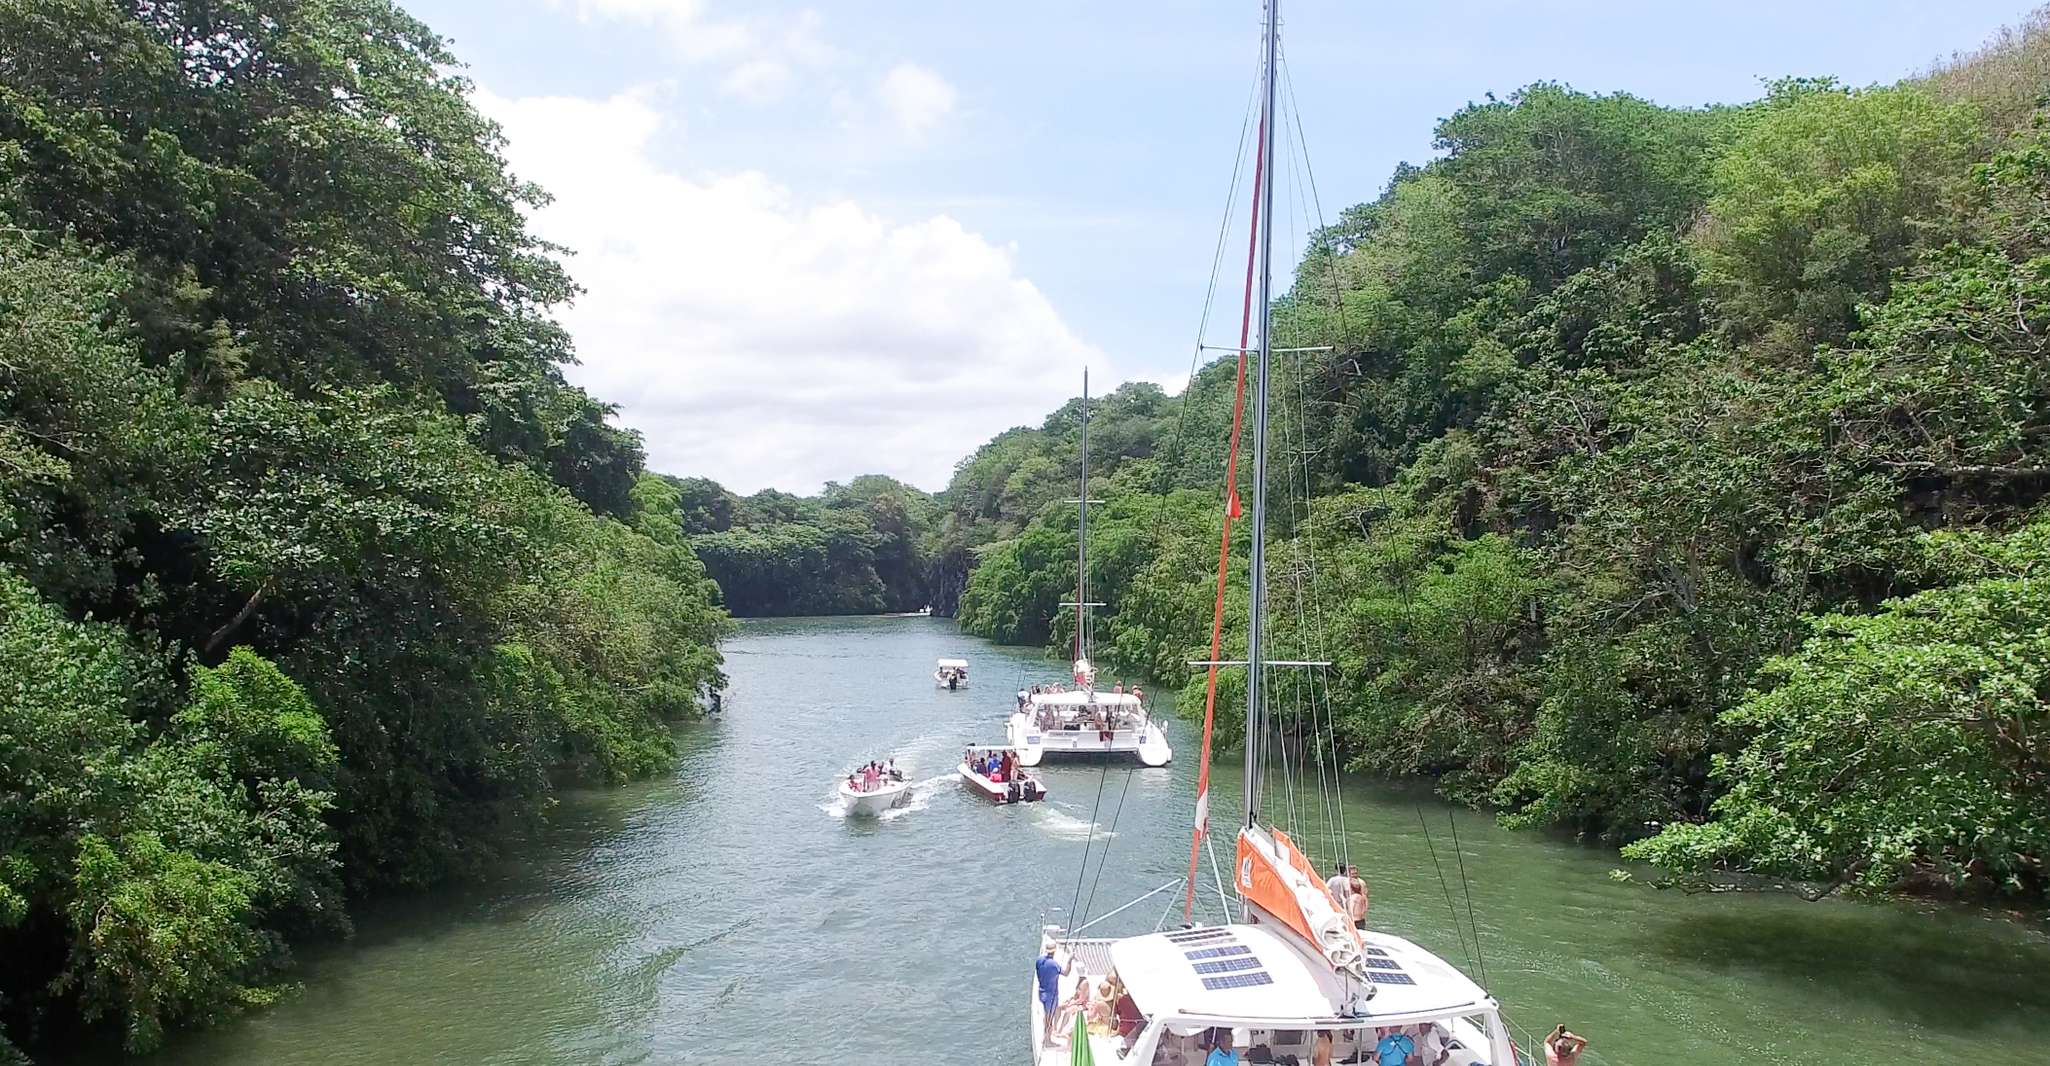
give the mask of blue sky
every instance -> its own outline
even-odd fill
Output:
[[[452,42],[479,87],[479,105],[507,126],[513,167],[558,195],[534,224],[577,251],[569,265],[588,292],[565,316],[584,360],[571,377],[622,406],[622,420],[645,433],[654,469],[714,477],[744,492],[768,486],[803,492],[865,472],[886,472],[932,490],[943,486],[954,461],[998,430],[1037,419],[1072,391],[1086,362],[1100,386],[1141,377],[1177,386],[1186,373],[1257,55],[1259,3],[730,3],[723,0],[411,0],[405,6]],[[1284,3],[1284,41],[1325,215],[1376,194],[1397,162],[1429,159],[1433,124],[1469,101],[1543,79],[1682,106],[1746,100],[1777,75],[1833,75],[1854,85],[1892,80],[1980,42],[2030,9],[2025,2],[1440,3],[1399,5],[1296,0]],[[1277,201],[1277,239],[1293,248],[1312,221],[1309,204]]]

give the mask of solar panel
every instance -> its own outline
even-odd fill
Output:
[[[1237,971],[1256,970],[1261,967],[1260,960],[1249,955],[1239,957],[1194,963],[1193,968],[1198,974],[1213,974]]]
[[[1207,941],[1220,940],[1230,942],[1232,938],[1230,931],[1225,929],[1203,929],[1172,932],[1164,935],[1172,942],[1183,945]]]
[[[1252,955],[1252,948],[1243,945],[1233,944],[1228,946],[1203,948],[1199,950],[1188,951],[1184,952],[1186,959],[1195,960],[1240,955]]]
[[[1219,990],[1260,986],[1272,984],[1274,980],[1264,970],[1247,973],[1235,973],[1222,976],[1202,978],[1202,985],[1209,990]]]
[[[1373,983],[1379,985],[1416,985],[1415,981],[1404,973],[1377,970],[1367,974]]]
[[[1393,960],[1383,957],[1369,957],[1361,960],[1363,965],[1367,968],[1379,971],[1392,971],[1401,972],[1401,966]]]
[[[1367,955],[1376,957],[1387,958],[1388,956],[1385,950],[1377,947],[1369,946],[1365,948]]]

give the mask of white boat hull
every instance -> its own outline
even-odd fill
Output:
[[[848,814],[873,817],[909,802],[912,786],[906,781],[893,781],[883,783],[873,790],[863,791],[852,788],[843,780],[838,784],[838,792]]]
[[[1019,783],[1021,787],[1015,793],[1010,783],[994,782],[972,770],[965,762],[957,766],[958,776],[972,789],[993,802],[1000,804],[1019,802],[1035,802],[1045,798],[1046,791],[1043,785],[1034,778],[1026,777]]]
[[[1026,713],[1013,713],[1008,724],[1008,742],[1017,752],[1022,766],[1038,766],[1047,758],[1095,758],[1132,759],[1147,767],[1166,766],[1172,759],[1173,753],[1160,724],[1149,720],[1139,727],[1114,729],[1106,740],[1101,730],[1093,728],[1041,730]]]

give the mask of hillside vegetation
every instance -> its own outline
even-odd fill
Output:
[[[494,834],[533,819],[561,778],[618,779],[668,765],[672,731],[720,678],[716,640],[726,622],[691,551],[636,530],[640,441],[608,424],[609,407],[563,382],[570,341],[548,316],[575,288],[521,214],[543,195],[512,178],[440,39],[383,0],[117,4],[97,0],[0,0],[0,1022],[0,1051],[89,1021],[122,1031],[130,1048],[150,1048],[170,1025],[210,1020],[277,995],[293,940],[347,931],[347,905],[382,887],[424,885],[488,859]]]
[[[1817,882],[2045,899],[2050,851],[2050,349],[2050,20],[2041,14],[1978,53],[1898,84],[1853,89],[1825,79],[1784,79],[1748,105],[1685,110],[1543,83],[1463,108],[1437,127],[1437,159],[1398,170],[1384,192],[1315,234],[1277,318],[1277,341],[1335,349],[1277,361],[1271,562],[1279,646],[1335,660],[1329,690],[1344,758],[1362,771],[1435,777],[1450,797],[1499,809],[1513,824],[1564,827],[1609,840],[1686,878],[1730,868]],[[1189,678],[1184,661],[1206,655],[1232,367],[1209,365],[1183,397],[1151,399],[1144,438],[1092,450],[1091,589],[1107,602],[1100,654],[1167,680]],[[958,608],[966,629],[1001,640],[1064,646],[1068,619],[1053,606],[1074,581],[1072,509],[1053,502],[1076,476],[1074,452],[1047,431],[1012,431],[964,462],[943,500],[955,552],[977,561]],[[1242,729],[1228,698],[1223,732]]]

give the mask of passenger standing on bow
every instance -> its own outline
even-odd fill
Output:
[[[1046,1047],[1052,1047],[1060,978],[1069,972],[1072,967],[1072,958],[1065,964],[1055,962],[1055,947],[1049,944],[1034,965],[1039,999],[1045,1020],[1041,1044]]]

